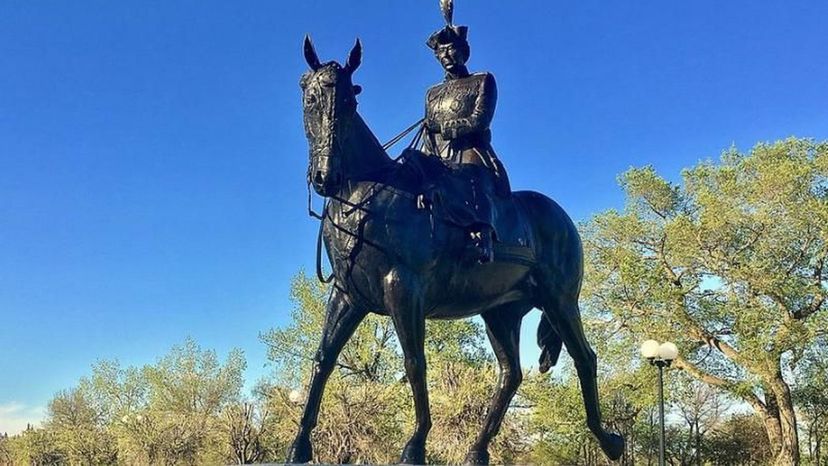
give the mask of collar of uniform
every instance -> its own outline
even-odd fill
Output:
[[[451,80],[464,78],[470,76],[468,69],[464,66],[458,66],[458,72],[454,73],[450,72],[446,72],[445,79],[447,80]]]

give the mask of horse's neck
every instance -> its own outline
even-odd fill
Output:
[[[389,157],[379,142],[360,115],[357,112],[352,123],[352,134],[345,150],[345,161],[346,178],[352,182],[377,181],[390,170],[394,163]]]

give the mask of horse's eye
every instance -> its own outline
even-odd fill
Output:
[[[313,106],[315,105],[317,101],[316,96],[312,94],[308,94],[305,99],[307,105],[309,106]]]

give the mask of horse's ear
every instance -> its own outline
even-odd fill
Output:
[[[318,70],[321,66],[320,60],[308,35],[306,35],[304,41],[304,54],[306,61],[312,70],[314,71]]]
[[[360,40],[357,38],[354,46],[350,52],[348,58],[346,62],[345,69],[350,75],[360,66],[362,57],[362,48]]]

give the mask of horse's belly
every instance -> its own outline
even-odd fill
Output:
[[[525,265],[495,262],[457,271],[444,287],[438,283],[433,286],[434,304],[426,316],[430,318],[441,319],[459,318],[475,315],[510,302],[530,300],[529,267]]]

